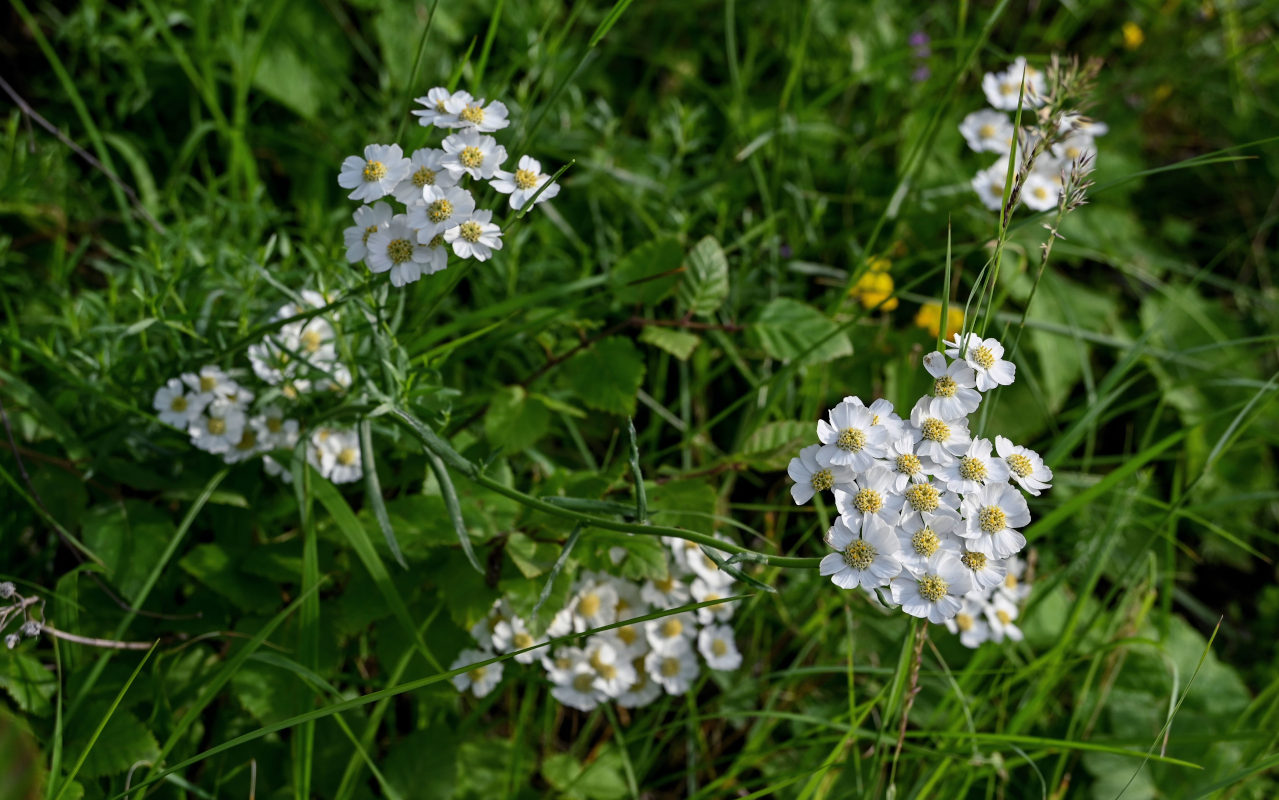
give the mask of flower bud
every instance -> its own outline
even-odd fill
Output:
[[[8,649],[12,650],[12,649],[16,648],[20,641],[21,637],[17,634],[10,634],[5,637],[5,643]]]
[[[29,620],[22,625],[19,632],[23,636],[34,638],[39,636],[43,627],[40,622],[33,620]]]
[[[7,582],[0,582],[0,599],[8,599],[12,597],[16,594],[16,588],[14,583],[5,581]]]

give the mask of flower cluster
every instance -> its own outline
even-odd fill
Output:
[[[687,692],[700,674],[699,655],[712,670],[735,670],[742,661],[729,624],[735,603],[723,603],[622,626],[586,637],[579,645],[560,645],[547,655],[535,649],[513,657],[525,665],[539,659],[552,685],[552,696],[565,705],[585,712],[611,700],[630,708],[646,705],[664,693],[675,695]],[[479,649],[464,649],[451,666],[452,670],[492,658],[494,654],[521,650],[554,639],[697,602],[715,601],[732,595],[732,579],[696,543],[668,538],[668,578],[640,583],[605,574],[586,573],[578,577],[568,604],[557,612],[544,635],[535,638],[526,621],[514,614],[505,600],[498,599],[488,615],[470,629]],[[463,672],[452,679],[457,689],[482,697],[495,687],[502,677],[502,661]]]
[[[1014,164],[1016,195],[1032,211],[1045,211],[1058,206],[1062,195],[1063,172],[1068,172],[1073,163],[1093,160],[1096,150],[1095,138],[1108,132],[1107,126],[1074,112],[1039,114],[1035,113],[1049,102],[1052,89],[1044,72],[1029,65],[1024,58],[1018,57],[1005,71],[984,74],[982,88],[991,107],[969,113],[959,125],[959,130],[972,151],[996,153],[999,157],[993,165],[978,172],[970,183],[986,208],[997,211],[1003,206],[1009,156],[1015,149],[1018,163]],[[1017,111],[1019,101],[1023,109],[1023,119],[1035,122],[1015,130],[1008,113]]]
[[[290,482],[292,474],[269,453],[294,449],[302,435],[298,420],[289,418],[276,403],[261,403],[254,409],[255,393],[217,366],[207,364],[194,373],[185,373],[164,383],[154,394],[153,406],[161,422],[186,431],[196,448],[221,456],[229,465],[261,456],[266,473]],[[328,318],[318,315],[282,324],[277,331],[247,348],[254,375],[278,396],[294,401],[304,393],[341,391],[352,384],[351,370],[337,357],[334,326],[338,313],[330,311]],[[358,481],[363,475],[358,437],[354,431],[317,428],[306,443],[308,461],[327,478],[336,483]],[[279,309],[273,318],[278,322],[305,315],[303,307],[290,302]],[[327,300],[320,293],[307,290],[300,295],[311,310],[325,308]]]
[[[466,91],[452,92],[438,86],[414,101],[425,107],[414,111],[421,125],[457,131],[444,137],[439,148],[421,148],[406,157],[398,144],[370,144],[362,155],[346,157],[338,177],[339,186],[352,190],[348,197],[366,204],[354,212],[354,225],[343,232],[348,262],[364,262],[373,273],[389,272],[390,282],[398,287],[447,268],[450,246],[457,257],[485,261],[503,247],[502,230],[492,222],[493,211],[477,208],[475,197],[465,184],[486,181],[493,190],[509,196],[510,207],[520,209],[531,200],[539,204],[558,195],[559,184],[545,185],[551,177],[543,172],[538,161],[526,155],[520,157],[513,173],[500,169],[508,156],[506,149],[488,134],[508,127],[508,111],[504,103],[476,98]],[[403,204],[404,210],[398,214],[384,198]]]
[[[1014,382],[1015,369],[998,341],[971,334],[948,341],[945,352],[931,352],[922,361],[933,381],[932,392],[920,398],[904,420],[887,400],[877,399],[868,407],[857,397],[846,397],[817,427],[819,443],[806,447],[788,464],[794,502],[804,504],[819,492],[832,491],[839,516],[824,538],[835,551],[822,559],[819,571],[844,589],[860,588],[874,598],[899,606],[907,613],[937,623],[955,619],[959,630],[975,628],[975,617],[996,600],[991,594],[1019,570],[1009,562],[1027,543],[1020,530],[1031,521],[1023,491],[1036,495],[1051,485],[1052,473],[1038,454],[997,435],[994,441],[972,437],[968,418],[979,407],[987,390]],[[996,606],[987,636],[1014,636],[1007,627],[1016,613],[1004,604]]]

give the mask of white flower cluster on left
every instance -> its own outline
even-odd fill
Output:
[[[551,695],[563,704],[585,712],[611,700],[629,708],[646,705],[664,693],[675,695],[687,693],[701,672],[698,656],[713,670],[737,670],[742,659],[729,624],[736,603],[727,602],[626,625],[588,636],[578,645],[560,645],[552,652],[533,650],[513,656],[516,661],[527,665],[538,659],[552,685]],[[568,604],[558,612],[542,637],[533,636],[526,622],[515,614],[503,598],[495,602],[488,615],[470,629],[479,649],[464,649],[450,667],[455,669],[558,638],[697,602],[712,601],[731,596],[733,579],[693,542],[668,538],[668,579],[638,582],[604,574],[587,572],[578,577]],[[502,661],[463,672],[452,679],[456,687],[482,698],[496,686],[502,675]]]
[[[957,618],[963,631],[994,601],[992,593],[1002,587],[1016,588],[1020,566],[1009,583],[1010,561],[1027,543],[1020,530],[1031,521],[1023,491],[1036,495],[1050,486],[1052,474],[1038,454],[997,435],[994,442],[971,436],[968,417],[978,408],[986,391],[1014,382],[1015,369],[998,341],[969,334],[947,343],[946,351],[925,355],[923,365],[933,380],[932,391],[918,400],[907,419],[900,418],[888,401],[880,398],[867,407],[858,397],[847,397],[817,424],[819,443],[804,448],[789,464],[793,500],[802,505],[819,492],[832,491],[839,516],[824,538],[835,551],[823,558],[819,571],[843,589],[861,588],[874,598],[937,624]],[[1001,605],[993,618],[1001,625],[1017,615]]]
[[[406,157],[398,144],[370,144],[361,156],[346,157],[338,177],[339,186],[351,190],[349,198],[367,203],[354,213],[354,225],[343,230],[348,262],[364,262],[373,273],[388,272],[392,285],[399,287],[447,268],[450,246],[455,256],[485,261],[503,247],[502,230],[492,222],[492,210],[478,209],[475,197],[465,184],[486,181],[492,190],[509,196],[510,207],[520,209],[532,198],[536,205],[557,196],[559,188],[531,156],[521,156],[513,173],[500,169],[508,156],[506,149],[488,134],[508,127],[508,111],[504,103],[476,98],[466,91],[452,92],[438,86],[414,101],[425,107],[414,111],[421,125],[457,131],[444,137],[439,148],[421,148]],[[401,203],[404,211],[398,214],[385,198]]]
[[[276,451],[293,450],[301,435],[299,421],[290,418],[274,403],[254,405],[256,394],[215,365],[205,365],[198,371],[167,380],[155,393],[152,404],[161,422],[186,431],[195,447],[220,456],[229,464],[261,456],[266,473],[290,481],[293,474],[269,454]],[[319,315],[283,324],[277,332],[248,347],[248,354],[255,376],[289,400],[311,391],[341,391],[352,383],[351,371],[337,356],[333,321],[337,312],[329,312],[329,319]],[[318,428],[307,441],[307,459],[325,477],[337,483],[352,482],[363,477],[358,437],[354,431]],[[304,308],[290,302],[276,311],[275,320],[289,319],[303,314]],[[304,290],[301,297],[313,310],[325,307],[326,299],[317,292]]]

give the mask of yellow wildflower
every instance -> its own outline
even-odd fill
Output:
[[[875,273],[887,273],[891,267],[891,261],[884,257],[879,256],[868,259],[868,267],[870,272]]]
[[[890,274],[885,271],[876,271],[874,262],[872,262],[872,268],[861,276],[849,292],[850,297],[860,302],[865,308],[870,309],[878,307],[885,311],[894,310],[898,305],[898,299],[892,296],[894,289],[894,283]]]
[[[940,329],[942,308],[939,303],[928,302],[922,305],[916,315],[914,321],[915,325],[928,331],[932,337],[936,337]],[[949,340],[961,331],[964,321],[964,315],[962,309],[951,304],[947,311],[947,327],[945,339]]]
[[[1144,33],[1140,27],[1131,20],[1122,24],[1122,34],[1124,47],[1129,50],[1134,50],[1140,47],[1144,41]]]

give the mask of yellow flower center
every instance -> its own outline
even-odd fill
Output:
[[[1009,95],[1016,94],[1018,90],[1016,86],[1009,82],[1002,82],[999,87],[1000,93],[1004,95]]]
[[[662,636],[666,638],[673,638],[679,636],[683,631],[683,625],[680,620],[673,618],[668,618],[662,625],[660,629]]]
[[[209,433],[215,436],[220,436],[226,433],[227,428],[225,420],[215,417],[211,417],[206,424],[206,428]]]
[[[459,161],[464,167],[471,168],[477,168],[482,164],[484,157],[482,150],[475,146],[467,146],[459,154]]]
[[[832,488],[834,484],[832,472],[828,469],[824,469],[814,472],[810,480],[812,486],[815,490],[820,491],[828,490]]]
[[[921,428],[922,437],[928,440],[938,442],[942,442],[949,438],[950,434],[949,427],[946,423],[939,419],[935,418],[928,418],[922,423]]]
[[[279,433],[283,426],[283,420],[279,418],[267,418],[266,425],[270,433]]]
[[[667,576],[669,578],[653,581],[655,587],[662,593],[669,593],[674,587],[675,580],[673,576]]]
[[[955,618],[957,626],[961,632],[971,631],[975,623],[971,615],[960,612]]]
[[[599,595],[594,592],[590,592],[585,595],[579,600],[578,609],[581,615],[588,618],[594,617],[600,611],[601,601]]]
[[[961,557],[961,561],[965,566],[974,571],[978,571],[984,569],[988,561],[987,556],[982,553],[969,551],[964,553]]]
[[[882,495],[878,491],[868,488],[863,488],[855,495],[853,503],[855,508],[860,512],[865,513],[876,513],[883,508],[884,502]]]
[[[877,553],[873,546],[863,540],[855,540],[849,545],[844,554],[845,563],[857,570],[866,570],[871,566]]]
[[[712,654],[718,657],[725,655],[728,651],[728,645],[721,639],[717,638],[712,641],[711,648]]]
[[[960,458],[959,467],[959,474],[963,479],[973,481],[984,481],[987,476],[987,469],[983,462],[979,459],[974,457],[965,456]]]
[[[994,136],[996,132],[994,126],[990,124],[985,124],[980,127],[978,132],[980,138],[984,139],[989,138]]]
[[[534,643],[533,637],[525,632],[518,632],[513,635],[512,641],[516,649],[523,649],[532,646]]]
[[[660,671],[664,677],[673,677],[679,674],[680,668],[680,661],[676,658],[669,657],[662,660]]]
[[[459,232],[460,237],[466,241],[472,243],[478,242],[482,234],[482,229],[481,224],[474,221],[468,221],[461,224]]]
[[[606,680],[611,680],[615,678],[617,674],[617,670],[616,667],[610,664],[599,664],[596,668],[598,674]]]
[[[1030,458],[1023,454],[1019,453],[1015,453],[1004,459],[1012,471],[1019,477],[1026,478],[1033,472],[1033,465]]]
[[[435,184],[436,180],[436,172],[425,166],[422,166],[413,174],[411,179],[413,184],[419,188]]]
[[[618,638],[622,640],[628,646],[633,644],[639,636],[633,626],[625,626],[617,629]]]
[[[989,184],[988,190],[992,196],[998,197],[1002,197],[1004,190],[1004,185],[1005,184],[993,181]]]
[[[1040,186],[1033,189],[1033,193],[1037,199],[1042,200],[1047,199],[1049,195],[1047,191],[1044,187]]]
[[[583,693],[591,691],[593,685],[594,677],[589,673],[582,672],[575,676],[573,680],[574,689]]]
[[[945,596],[949,587],[947,582],[939,576],[931,575],[926,575],[918,581],[918,589],[921,596],[927,600],[935,602]]]
[[[1007,625],[1011,622],[1011,615],[1006,610],[1000,609],[996,611],[996,617],[1002,624]]]
[[[322,335],[318,331],[312,330],[308,330],[301,335],[301,342],[305,350],[311,353],[315,353],[320,349],[323,339]],[[399,242],[404,240],[395,240]]]
[[[213,390],[217,385],[217,379],[209,376],[201,376],[200,381],[200,388],[202,392],[208,392]]]
[[[866,441],[866,436],[864,432],[855,428],[846,428],[839,433],[837,441],[837,446],[843,450],[856,453],[861,451],[865,447]]]
[[[366,182],[372,182],[379,181],[386,177],[388,173],[387,167],[381,161],[368,161],[363,170],[363,180]]]
[[[449,219],[453,213],[453,205],[449,200],[441,198],[428,205],[427,210],[427,215],[431,222],[436,223],[440,223]]]
[[[173,397],[170,403],[170,410],[177,412],[181,412],[187,410],[188,404],[186,397],[182,395],[177,396]]]
[[[428,244],[428,247],[433,248],[438,248],[444,244],[444,239],[442,234],[436,234],[432,238]]]
[[[379,230],[379,226],[375,225],[367,226],[364,232],[362,240],[363,244],[367,245],[369,239],[371,235],[375,233]]]
[[[461,120],[473,124],[478,125],[483,122],[485,114],[484,109],[479,105],[468,105],[458,115]]]
[[[256,435],[251,431],[246,429],[243,433],[241,439],[236,446],[237,450],[244,451],[252,451],[256,446]]]
[[[1011,590],[1017,589],[1018,585],[1018,579],[1013,573],[1007,573],[1004,583],[1007,588]]]
[[[1006,515],[1004,511],[997,506],[983,506],[979,511],[978,517],[980,529],[984,532],[991,534],[1004,530],[1006,526]]]
[[[354,464],[358,457],[358,451],[348,447],[341,450],[338,454],[336,459],[338,463],[344,466],[350,466]]]
[[[923,483],[919,484],[912,484],[904,493],[905,497],[913,509],[920,512],[936,512],[940,506],[940,491],[930,483]]]
[[[913,534],[911,542],[913,549],[917,554],[926,558],[930,557],[937,552],[940,546],[940,539],[934,531],[930,528],[923,528]]]
[[[1073,160],[1077,159],[1081,152],[1080,148],[1073,146],[1071,146],[1066,148],[1065,152],[1069,160]]]
[[[958,385],[950,376],[946,375],[935,380],[934,386],[933,395],[937,397],[953,397],[956,393]]]
[[[918,473],[922,468],[922,464],[919,458],[913,454],[907,453],[897,457],[896,462],[896,470],[901,473],[912,476]]]
[[[977,365],[984,369],[989,369],[993,367],[995,363],[995,357],[991,351],[985,345],[981,345],[973,350],[970,357]]]
[[[444,100],[443,99],[436,101],[435,106],[437,112],[442,113],[446,113],[446,109]]]
[[[398,265],[411,260],[413,252],[413,243],[407,239],[394,239],[387,246],[387,255],[393,264]]]
[[[482,666],[480,667],[476,667],[472,669],[467,673],[472,683],[477,683],[481,681],[487,673],[487,667]]]
[[[535,188],[538,184],[538,175],[530,170],[522,169],[518,169],[514,174],[514,182],[517,188],[521,190],[527,190]]]

